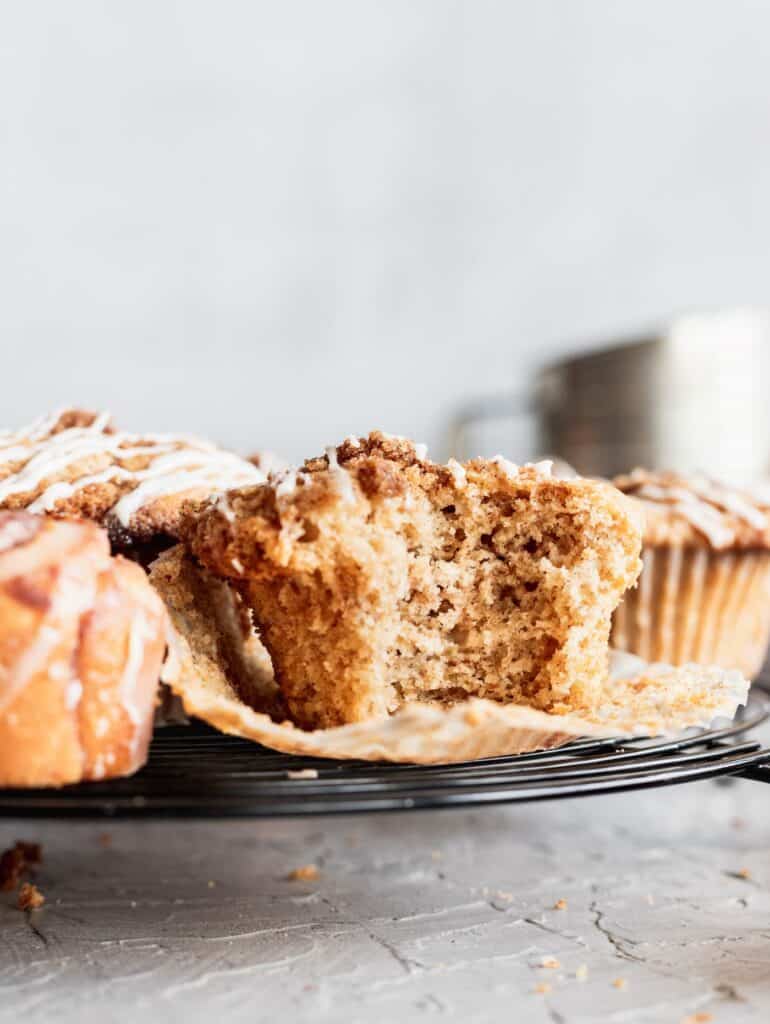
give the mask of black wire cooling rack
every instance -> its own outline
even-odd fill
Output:
[[[451,765],[421,766],[353,761],[334,761],[280,754],[244,740],[226,736],[198,723],[157,730],[147,766],[132,778],[46,790],[0,790],[0,816],[75,817],[114,816],[255,817],[405,810],[552,799],[632,790],[724,776],[740,776],[770,782],[770,752],[746,734],[770,718],[770,694],[756,685],[738,720],[727,728],[692,731],[674,740],[620,739],[578,741],[553,751],[488,759]]]

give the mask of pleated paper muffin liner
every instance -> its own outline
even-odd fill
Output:
[[[207,626],[188,594],[157,579],[168,606],[173,625],[169,641],[170,656],[164,669],[164,680],[181,699],[186,712],[229,734],[247,738],[279,751],[321,757],[431,764],[465,761],[555,748],[580,737],[655,735],[677,732],[691,726],[708,726],[717,717],[732,718],[738,706],[746,700],[748,685],[739,673],[693,666],[650,665],[626,653],[611,658],[611,674],[598,712],[556,716],[521,705],[504,705],[485,699],[472,699],[449,706],[425,703],[408,704],[389,717],[322,730],[306,731],[286,722],[279,722],[245,702],[232,684],[212,641],[212,625]],[[251,694],[265,691],[256,686]]]
[[[615,647],[632,652],[648,660],[680,665],[686,663],[711,664],[737,669],[749,678],[754,678],[761,669],[770,639],[770,551],[717,551],[704,547],[646,546],[642,556],[644,565],[637,588],[627,593],[613,620],[612,642]]]

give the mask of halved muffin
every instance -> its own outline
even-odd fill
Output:
[[[473,696],[529,705],[557,713],[593,707],[607,677],[610,618],[621,597],[639,573],[640,530],[625,498],[609,485],[595,481],[554,479],[547,464],[519,468],[501,458],[440,465],[428,461],[419,445],[377,432],[364,439],[351,438],[317,458],[262,485],[236,490],[204,509],[193,508],[182,531],[196,556],[208,570],[230,579],[250,606],[293,721],[306,728],[320,728],[385,716],[406,702],[429,701],[450,704]]]

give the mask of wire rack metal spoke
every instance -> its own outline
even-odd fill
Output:
[[[770,781],[770,754],[748,732],[770,718],[770,696],[757,686],[737,722],[723,728],[694,730],[674,739],[581,740],[555,750],[455,764],[425,766],[319,759],[281,754],[197,724],[157,730],[146,767],[132,778],[73,786],[57,790],[0,790],[0,816],[167,816],[210,817],[304,815],[462,806],[548,799],[624,791],[731,775]]]

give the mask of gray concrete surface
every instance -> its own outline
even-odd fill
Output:
[[[401,1022],[438,1020],[642,1024],[678,1024],[689,1019],[725,1024],[767,1021],[770,1013],[770,787],[742,780],[725,786],[707,783],[635,794],[506,808],[312,820],[122,823],[1,822],[0,842],[30,837],[44,842],[45,861],[38,881],[48,900],[43,910],[25,916],[5,896],[0,905],[0,1022],[185,1021]],[[288,872],[307,863],[319,867],[317,880],[289,881]]]

